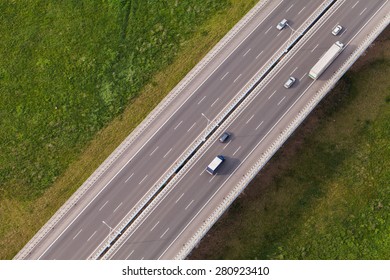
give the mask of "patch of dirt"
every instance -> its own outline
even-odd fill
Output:
[[[389,41],[390,37],[390,29],[388,26],[380,35],[368,48],[363,54],[352,66],[349,71],[356,72],[360,70],[383,55],[387,49],[386,44],[387,46],[386,42]]]
[[[275,178],[282,172],[289,169],[289,163],[294,156],[303,148],[305,139],[311,136],[316,130],[320,124],[320,121],[325,118],[329,111],[343,101],[343,92],[345,92],[347,84],[342,78],[336,86],[319,104],[271,159],[263,168],[240,196],[221,217],[191,253],[187,259],[196,260],[215,259],[222,246],[229,241],[223,238],[231,235],[239,228],[240,222],[239,213],[235,211],[233,220],[231,210],[244,207],[249,204],[255,202],[262,194],[267,187],[274,183]],[[390,39],[390,29],[388,26],[374,42],[354,64],[349,71],[357,72],[377,59],[383,57],[388,47],[388,42]]]

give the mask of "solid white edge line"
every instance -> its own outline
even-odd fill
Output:
[[[196,214],[187,224],[171,243],[166,249],[159,257],[158,259],[162,259],[161,258],[172,245],[181,235],[188,227],[192,222],[209,203],[220,190],[226,183],[236,172],[246,160],[253,152],[263,141],[268,135],[284,117],[291,109],[301,98],[312,85],[315,81],[316,80],[313,80],[306,89],[298,98],[286,111],[270,129],[263,137],[260,141],[250,152],[231,174],[220,186]]]
[[[133,231],[133,232],[126,237],[126,240],[128,240],[134,233],[143,223],[145,221],[142,221]],[[155,205],[153,210],[150,211],[145,219],[150,215],[161,202],[163,199]],[[114,255],[121,249],[125,242],[123,242],[116,250],[112,255]],[[344,2],[337,8],[339,9],[345,2]],[[295,55],[295,54],[288,59],[291,60]],[[313,33],[309,38],[310,40],[310,38],[315,35]],[[326,23],[324,21],[321,25],[321,26]],[[171,192],[167,192],[168,193],[164,195],[166,196]],[[272,79],[266,83],[269,84]],[[210,181],[210,182],[213,180],[214,176],[213,177]],[[310,85],[311,87],[311,84],[315,82],[314,80]],[[166,252],[165,250],[164,252],[160,257]],[[260,91],[256,94],[258,94],[262,91]],[[282,1],[278,4],[280,5]],[[168,247],[166,250],[167,250],[170,248]],[[334,11],[334,12],[335,13],[337,10]],[[274,11],[276,8],[275,6]],[[279,69],[278,74],[280,71]],[[387,2],[389,0],[385,1]],[[240,115],[239,113],[238,116]],[[266,86],[265,84],[264,86]]]
[[[226,57],[203,81],[184,101],[168,118],[145,142],[135,153],[123,166],[95,196],[92,199],[66,227],[50,244],[38,258],[39,259],[44,255],[65,232],[79,217],[89,206],[107,187],[116,177],[127,165],[134,157],[138,155],[138,154],[147,144],[172,118],[197,91],[201,87],[220,67],[240,46],[247,40],[268,17],[272,14],[274,10],[276,10],[283,1],[283,0],[275,6],[265,18],[256,25],[252,30]]]
[[[313,80],[305,90],[298,98],[287,110],[279,119],[274,125],[261,140],[244,159],[239,165],[232,173],[221,185],[198,212],[183,229],[160,256],[159,257],[158,259],[162,259],[161,258],[167,251],[172,245],[188,227],[192,222],[206,206],[216,194],[226,183],[235,173],[237,170],[246,160],[261,143],[281,120],[291,109],[301,98],[312,85],[316,80]],[[386,1],[377,11],[367,22],[356,34],[348,43],[349,44],[361,31],[371,20],[389,0],[386,0]]]
[[[230,178],[245,161],[262,142],[265,138],[291,109],[301,98],[312,85],[315,81],[314,79],[305,90],[293,104],[286,111],[279,119],[274,125],[254,148],[242,162],[232,173],[225,181],[221,186],[214,194],[204,205],[199,211],[187,225],[171,243],[166,249],[160,256],[158,259],[160,259],[185,230],[209,202],[215,195],[220,189]],[[163,199],[154,207],[156,208],[152,209],[146,218],[152,213],[161,202]],[[377,12],[371,17],[374,17],[380,10],[388,1],[388,0],[377,10]],[[365,26],[363,26],[358,32],[351,40],[352,41]],[[133,233],[129,235],[128,239],[134,232]],[[169,192],[165,195],[166,197],[169,193]],[[369,24],[367,22],[365,25]],[[193,163],[196,164],[196,162]]]
[[[128,240],[138,228],[142,225],[143,221],[133,230],[133,232],[127,236],[126,240]],[[121,249],[125,242],[123,242],[115,251],[115,252],[111,254],[114,255]],[[259,23],[257,27],[243,40],[240,44],[247,38],[249,37],[251,33],[253,33],[257,28],[267,17],[266,17],[263,21]],[[150,211],[150,212],[145,219],[153,212],[156,207],[160,204],[162,200],[157,204],[156,204],[154,209]],[[282,1],[268,14],[270,15],[283,1]],[[167,194],[165,196],[169,194],[171,192],[167,192]],[[213,177],[210,181],[215,177],[213,175]],[[233,49],[232,54],[234,51]],[[311,82],[314,83],[315,81]],[[204,171],[201,173],[202,174]],[[311,84],[310,85],[311,87]]]

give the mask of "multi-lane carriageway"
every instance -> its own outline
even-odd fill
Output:
[[[247,168],[241,168],[244,161],[251,157],[256,159],[269,145],[270,134],[279,134],[279,129],[274,129],[288,114],[294,116],[302,107],[297,104],[305,104],[319,87],[323,81],[314,81],[308,77],[308,71],[324,52],[336,39],[341,40],[347,45],[338,62],[346,59],[356,46],[356,40],[365,24],[379,11],[383,8],[386,1],[378,1],[369,7],[357,1],[345,1],[305,42],[266,85],[258,91],[256,97],[226,129],[234,134],[231,141],[222,146],[217,140],[182,178],[173,191],[167,194],[125,241],[112,255],[113,259],[172,258],[179,250],[183,243],[196,229],[196,224],[193,220],[198,220],[198,227],[204,218],[199,219],[206,207],[213,208],[209,200],[220,194],[224,188],[229,189],[228,185],[235,185]],[[221,167],[218,176],[210,176],[203,170],[216,154],[221,153],[227,158],[226,164]],[[284,89],[283,84],[289,76],[297,76],[297,82],[291,89]],[[344,32],[335,38],[330,32],[337,23],[345,27]],[[341,64],[336,62],[320,79],[326,81]],[[216,204],[222,199],[215,199]],[[273,30],[276,37],[277,30]],[[140,242],[147,239],[147,243]],[[181,237],[187,234],[186,238]]]
[[[223,145],[215,140],[170,190],[126,237],[123,243],[109,253],[111,259],[145,259],[174,258],[180,248],[215,207],[235,184],[278,134],[284,125],[288,125],[288,118],[294,116],[320,87],[351,53],[370,28],[374,26],[377,18],[389,13],[388,0],[360,1],[356,0],[340,1],[334,10],[324,16],[326,20],[315,26],[316,30],[303,38],[304,42],[287,60],[282,60],[283,65],[264,86],[256,90],[254,99],[225,128],[232,133],[231,141]],[[85,201],[68,213],[55,228],[38,243],[25,258],[38,259],[85,259],[90,257],[128,213],[132,211],[194,140],[204,131],[206,126],[216,117],[253,76],[294,33],[324,1],[270,1],[230,42],[186,87],[181,95],[149,127],[103,176],[94,186],[95,192],[87,193]],[[329,31],[337,24],[341,24],[345,30],[336,38],[346,45],[345,50],[317,82],[307,77],[309,69],[336,39]],[[222,153],[228,158],[216,176],[211,176],[203,170],[214,156]],[[289,76],[295,76],[298,80],[291,89],[284,89],[283,84]],[[289,27],[279,31],[274,27],[283,18],[289,19]]]

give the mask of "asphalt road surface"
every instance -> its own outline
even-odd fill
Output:
[[[104,185],[99,192],[86,198],[85,207],[67,215],[59,225],[37,245],[28,257],[32,259],[87,259],[129,211],[130,212],[174,163],[182,153],[204,130],[208,123],[207,119],[213,119],[233,98],[246,83],[266,62],[275,52],[292,34],[292,30],[288,28],[277,32],[275,25],[283,18],[289,18],[291,26],[298,28],[307,18],[323,1],[301,1],[275,1],[269,6],[243,30],[221,54],[225,57],[218,57],[186,89],[189,97],[183,102],[178,98],[181,103],[164,116],[151,125],[149,130],[145,132],[145,140],[130,149],[127,154],[118,159],[116,167],[111,168],[98,184]],[[223,170],[227,170],[231,163],[230,159]]]
[[[247,107],[226,129],[233,135],[228,143],[222,144],[216,141],[180,180],[149,214],[112,256],[113,259],[166,259],[173,258],[180,248],[219,202],[240,179],[247,169],[261,154],[278,135],[291,116],[295,116],[321,86],[352,52],[364,37],[364,28],[370,29],[370,25],[376,21],[374,15],[389,9],[388,1],[380,0],[363,1],[351,0],[344,3],[319,28],[296,52],[280,71],[258,92],[256,97]],[[211,117],[217,112],[211,105],[223,97],[230,88],[234,88],[237,81],[249,76],[260,65],[250,65],[262,51],[266,51],[262,43],[266,41],[286,37],[280,33],[290,33],[289,28],[278,32],[274,26],[278,19],[284,17],[288,18],[293,26],[304,19],[304,15],[299,14],[307,1],[294,1],[294,6],[290,8],[291,4],[280,5],[277,9],[281,16],[276,16],[269,30],[266,25],[262,25],[254,32],[253,37],[233,54],[238,58],[237,64],[225,64],[214,78],[220,84],[211,90],[205,88],[195,101],[192,107],[197,107],[196,103],[205,98],[207,106],[201,109]],[[307,76],[309,70],[327,49],[337,40],[345,44],[345,49],[336,60],[316,82]],[[219,154],[223,154],[227,159],[218,171],[217,175],[212,176],[205,171],[206,166]],[[188,119],[179,132],[184,135],[190,126],[201,119],[195,115],[193,119]],[[282,86],[291,75],[298,79],[291,88],[287,89]],[[337,37],[331,34],[332,29],[337,23],[345,27]],[[221,87],[225,89],[222,95],[214,91]],[[221,79],[227,72],[230,79]]]

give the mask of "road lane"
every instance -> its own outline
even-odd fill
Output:
[[[202,113],[210,119],[214,118],[268,59],[291,35],[292,31],[287,28],[279,32],[275,32],[275,26],[281,19],[280,15],[283,11],[284,16],[290,19],[290,25],[298,28],[306,19],[322,2],[317,0],[308,2],[300,0],[289,11],[285,12],[290,5],[285,1],[280,1],[272,13],[268,14],[259,26],[254,30],[250,34],[205,81],[201,81],[199,85],[187,100],[179,108],[153,135],[142,147],[109,182],[101,192],[73,219],[57,237],[53,237],[54,241],[45,247],[37,247],[37,251],[31,254],[32,259],[37,256],[42,259],[80,259],[87,258],[93,250],[109,233],[102,221],[105,221],[114,228],[123,218],[154,186],[159,179],[196,137],[205,129],[207,122]],[[273,27],[268,34],[264,34],[264,26]],[[295,14],[305,7],[299,17]],[[72,238],[82,229],[83,229],[76,239]],[[121,207],[114,213],[114,209],[122,203]],[[222,77],[229,72],[228,76],[222,80],[218,77]],[[252,59],[253,54],[257,55],[259,59]],[[190,131],[187,129],[196,123]],[[214,104],[212,108],[209,104]],[[107,201],[109,202],[102,208]]]
[[[129,251],[133,252],[129,259],[150,259],[165,258],[164,254],[175,240],[179,247],[182,242],[177,242],[178,234],[186,229],[199,216],[202,211],[219,192],[227,193],[227,190],[239,180],[240,176],[245,170],[239,170],[244,159],[251,156],[255,152],[259,156],[267,145],[259,145],[260,141],[266,136],[279,133],[272,129],[279,123],[280,117],[289,112],[298,101],[309,100],[320,86],[340,65],[356,47],[359,40],[356,35],[360,33],[361,29],[382,6],[386,1],[370,1],[369,6],[349,1],[342,5],[296,53],[291,59],[259,93],[246,109],[228,126],[227,130],[232,133],[232,138],[228,145],[215,142],[207,151],[181,179],[178,183],[132,233],[126,241],[112,257],[114,259],[122,259],[127,257]],[[308,71],[320,57],[336,40],[341,40],[348,45],[340,56],[316,82],[307,76]],[[203,172],[208,163],[222,151],[227,160],[222,166],[215,177]],[[348,32],[344,33],[342,38],[331,35],[331,30],[338,22],[348,28]],[[144,230],[150,226],[150,221],[156,219],[160,220],[161,230],[149,234]],[[291,73],[300,79],[289,89],[285,89],[283,85]],[[164,235],[164,239],[159,238],[159,234],[167,227],[171,230]],[[181,204],[173,203],[179,194],[186,194],[180,200]],[[197,220],[203,221],[209,213],[205,211],[204,215]],[[191,209],[183,208],[191,201]],[[293,109],[299,112],[299,107]]]

